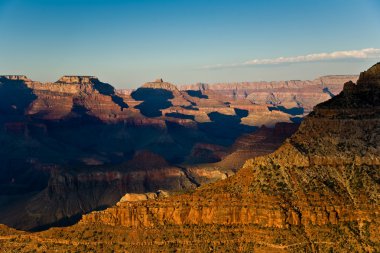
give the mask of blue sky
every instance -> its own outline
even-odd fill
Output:
[[[0,0],[0,74],[25,74],[34,80],[53,81],[66,74],[95,75],[119,88],[137,87],[143,83],[160,77],[176,84],[199,82],[248,81],[267,80],[312,79],[320,75],[335,74],[356,74],[380,60],[380,1],[376,0],[193,0],[133,0],[127,1],[101,0]]]

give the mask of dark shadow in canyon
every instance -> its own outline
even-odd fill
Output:
[[[29,106],[37,97],[33,92],[33,90],[27,87],[23,80],[10,80],[6,78],[0,77],[0,113],[4,115],[4,114],[13,115],[18,115],[23,116],[26,110]]]
[[[302,115],[304,112],[304,108],[300,107],[286,108],[283,106],[275,106],[273,107],[269,107],[267,108],[271,111],[280,111],[285,113],[288,114],[293,115],[291,116]]]
[[[202,99],[208,99],[208,96],[203,94],[202,93],[200,90],[188,90],[186,91],[185,91],[188,95],[192,97],[196,97]]]
[[[122,110],[129,107],[124,101],[122,97],[118,96],[115,92],[115,90],[113,86],[107,83],[100,82],[99,80],[94,78],[95,79],[91,79],[91,81],[93,84],[94,89],[98,91],[99,93],[104,95],[111,96],[112,101],[118,105],[120,106],[121,110]]]
[[[293,123],[300,124],[302,122],[303,118],[301,117],[291,117],[290,119]]]
[[[147,117],[157,117],[162,116],[162,112],[159,110],[169,108],[173,104],[168,100],[174,98],[173,93],[165,89],[160,89],[146,88],[142,87],[131,93],[132,98],[138,101],[142,101],[144,102],[134,107],[139,109],[142,114]]]
[[[241,118],[246,117],[247,117],[249,113],[248,110],[241,109],[235,108],[234,110],[236,115],[241,119]]]
[[[241,118],[248,116],[248,111],[240,109],[235,109],[236,115],[228,115],[217,112],[212,112],[208,114],[209,118],[210,118],[211,122],[201,123],[198,124],[200,130],[204,131],[208,136],[211,136],[216,139],[215,144],[219,144],[225,146],[231,145],[235,140],[238,137],[244,133],[255,131],[257,127],[250,126],[241,124]]]
[[[195,116],[193,115],[186,115],[186,114],[171,112],[173,113],[166,113],[165,116],[170,117],[181,119],[184,119],[195,120]]]
[[[33,232],[37,232],[47,230],[53,227],[63,227],[72,226],[78,223],[81,219],[84,214],[87,214],[85,213],[77,213],[69,217],[65,217],[55,222],[39,226],[34,227],[27,231]],[[96,211],[102,211],[108,208],[113,205],[101,205],[89,212]]]

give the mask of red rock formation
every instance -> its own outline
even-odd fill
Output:
[[[225,245],[237,245],[243,248],[253,244],[252,250],[264,243],[268,249],[283,246],[290,247],[297,237],[302,250],[323,250],[343,251],[351,250],[376,252],[380,247],[379,236],[373,228],[380,225],[379,205],[380,139],[380,63],[361,74],[357,85],[348,82],[342,93],[330,100],[317,106],[314,112],[307,117],[296,134],[273,154],[248,160],[240,171],[234,176],[222,181],[201,187],[192,194],[176,196],[160,200],[151,200],[131,203],[127,202],[100,212],[94,212],[83,217],[80,224],[90,227],[94,224],[102,225],[121,226],[137,235],[142,235],[144,228],[161,229],[150,240],[159,240],[165,237],[163,233],[170,233],[177,239],[174,244],[162,244],[160,249],[172,249],[176,243],[190,249],[180,242],[191,237],[192,232],[211,235],[197,241],[199,247],[222,243],[217,235],[220,230],[230,230],[228,239],[237,239],[233,231],[238,232],[243,241],[228,241]],[[254,227],[263,234],[262,238],[244,236]],[[280,243],[271,241],[271,234],[283,239]],[[146,242],[142,237],[138,237],[139,246]],[[184,228],[189,229],[189,234],[181,234]]]
[[[180,86],[182,90],[210,90],[223,96],[233,100],[240,99],[247,99],[257,104],[263,104],[282,105],[288,108],[295,107],[301,105],[306,111],[310,111],[313,107],[315,105],[328,99],[333,95],[338,94],[342,89],[344,83],[351,80],[356,82],[358,76],[324,76],[311,81],[300,81],[296,80],[292,81],[264,82],[252,82],[230,83],[201,84],[189,85]]]
[[[231,99],[206,85],[199,85],[200,92],[179,90],[175,85],[159,80],[151,82],[132,92],[120,93],[109,84],[101,82],[93,76],[65,76],[53,83],[43,83],[33,81],[24,76],[2,76],[0,80],[0,93],[5,97],[0,104],[2,122],[7,122],[1,127],[4,146],[0,150],[0,163],[7,165],[0,168],[5,188],[18,193],[40,192],[32,196],[28,195],[23,199],[15,201],[13,210],[0,207],[0,221],[21,228],[28,229],[71,217],[76,214],[87,212],[104,205],[112,205],[124,192],[140,192],[161,189],[180,191],[192,189],[196,186],[226,178],[238,170],[245,159],[272,151],[277,147],[276,133],[271,130],[266,131],[266,135],[274,137],[260,139],[261,131],[252,140],[254,150],[237,150],[227,148],[242,134],[255,131],[257,126],[265,125],[275,127],[276,122],[290,122],[292,115],[285,111],[274,110],[270,111],[267,104],[258,105],[247,99]],[[291,82],[283,87],[272,89],[282,94],[288,90],[299,92],[309,84]],[[131,161],[131,156],[139,150],[149,150],[160,155],[156,156],[138,156]],[[68,195],[73,199],[67,203],[61,203]],[[145,165],[146,160],[154,160],[155,164]],[[160,158],[168,161],[162,167]],[[135,164],[142,164],[144,168],[135,168]],[[48,182],[49,174],[53,171],[59,171],[53,174]],[[51,203],[51,209],[46,209],[46,203]],[[14,209],[18,213],[17,218],[13,217]],[[18,134],[9,136],[10,131]],[[153,107],[153,115],[148,114]],[[109,194],[107,199],[103,193]],[[8,184],[14,181],[18,184]]]

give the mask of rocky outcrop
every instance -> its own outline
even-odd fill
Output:
[[[158,192],[149,192],[141,194],[129,193],[125,194],[116,205],[122,205],[120,204],[126,202],[130,202],[143,201],[153,199],[160,199],[164,198],[169,197],[170,193],[166,191],[160,190],[156,191]]]
[[[160,89],[162,89],[172,91],[179,91],[177,87],[173,84],[166,82],[165,83],[162,79],[158,79],[153,82],[148,82],[144,84],[143,84],[142,88]]]
[[[134,235],[142,235],[145,228],[162,230],[148,239],[138,239],[140,245],[165,238],[169,232],[175,238],[173,243],[160,244],[160,249],[169,249],[181,244],[183,249],[195,249],[189,245],[185,246],[181,241],[193,238],[192,233],[196,233],[206,235],[197,241],[199,248],[211,245],[237,246],[242,248],[259,249],[264,245],[267,250],[274,249],[314,251],[377,251],[380,247],[380,240],[375,228],[380,224],[379,208],[380,200],[380,173],[380,113],[380,63],[361,74],[358,84],[348,83],[340,94],[328,101],[317,106],[301,125],[297,133],[275,152],[269,155],[248,160],[243,167],[236,175],[225,180],[201,187],[192,194],[175,196],[161,200],[150,200],[132,203],[127,202],[100,212],[94,212],[83,217],[79,226],[91,227],[95,224],[122,226],[126,231],[133,230]],[[224,241],[217,235],[219,231],[228,231],[228,240]],[[254,230],[261,235],[261,238],[244,236]],[[189,232],[183,235],[183,229]]]
[[[63,76],[56,82],[58,83],[75,84],[90,84],[92,81],[92,79],[97,79],[96,77],[92,76]]]

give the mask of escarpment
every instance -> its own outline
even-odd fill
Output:
[[[268,82],[256,82],[224,83],[206,84],[202,83],[180,86],[184,90],[200,90],[204,93],[215,93],[227,97],[232,100],[239,100],[244,99],[256,104],[266,104],[281,108],[295,108],[299,107],[304,109],[307,113],[312,110],[313,106],[326,100],[338,94],[343,88],[343,84],[349,81],[357,82],[358,76],[342,75],[336,75],[334,76],[324,76],[311,80],[303,81],[299,80]]]
[[[340,94],[326,102],[316,106],[314,110],[302,123],[298,131],[274,153],[248,160],[237,174],[222,181],[200,187],[194,193],[170,197],[160,200],[151,200],[136,202],[125,202],[103,211],[93,212],[83,217],[78,227],[93,227],[100,224],[120,227],[136,236],[137,246],[156,241],[166,241],[162,238],[169,237],[173,240],[156,247],[162,249],[171,249],[179,245],[183,249],[199,249],[213,245],[217,247],[239,247],[246,250],[269,250],[280,249],[286,251],[335,251],[339,252],[354,251],[362,252],[366,251],[375,252],[380,249],[379,227],[380,221],[380,113],[380,62],[361,74],[357,84],[350,82],[345,84],[344,89]],[[156,234],[144,239],[139,235],[145,235],[144,228],[151,228]],[[192,233],[202,234],[193,245],[188,245],[183,242],[197,237]],[[261,236],[247,236],[254,230]],[[220,239],[224,234],[229,240]]]

